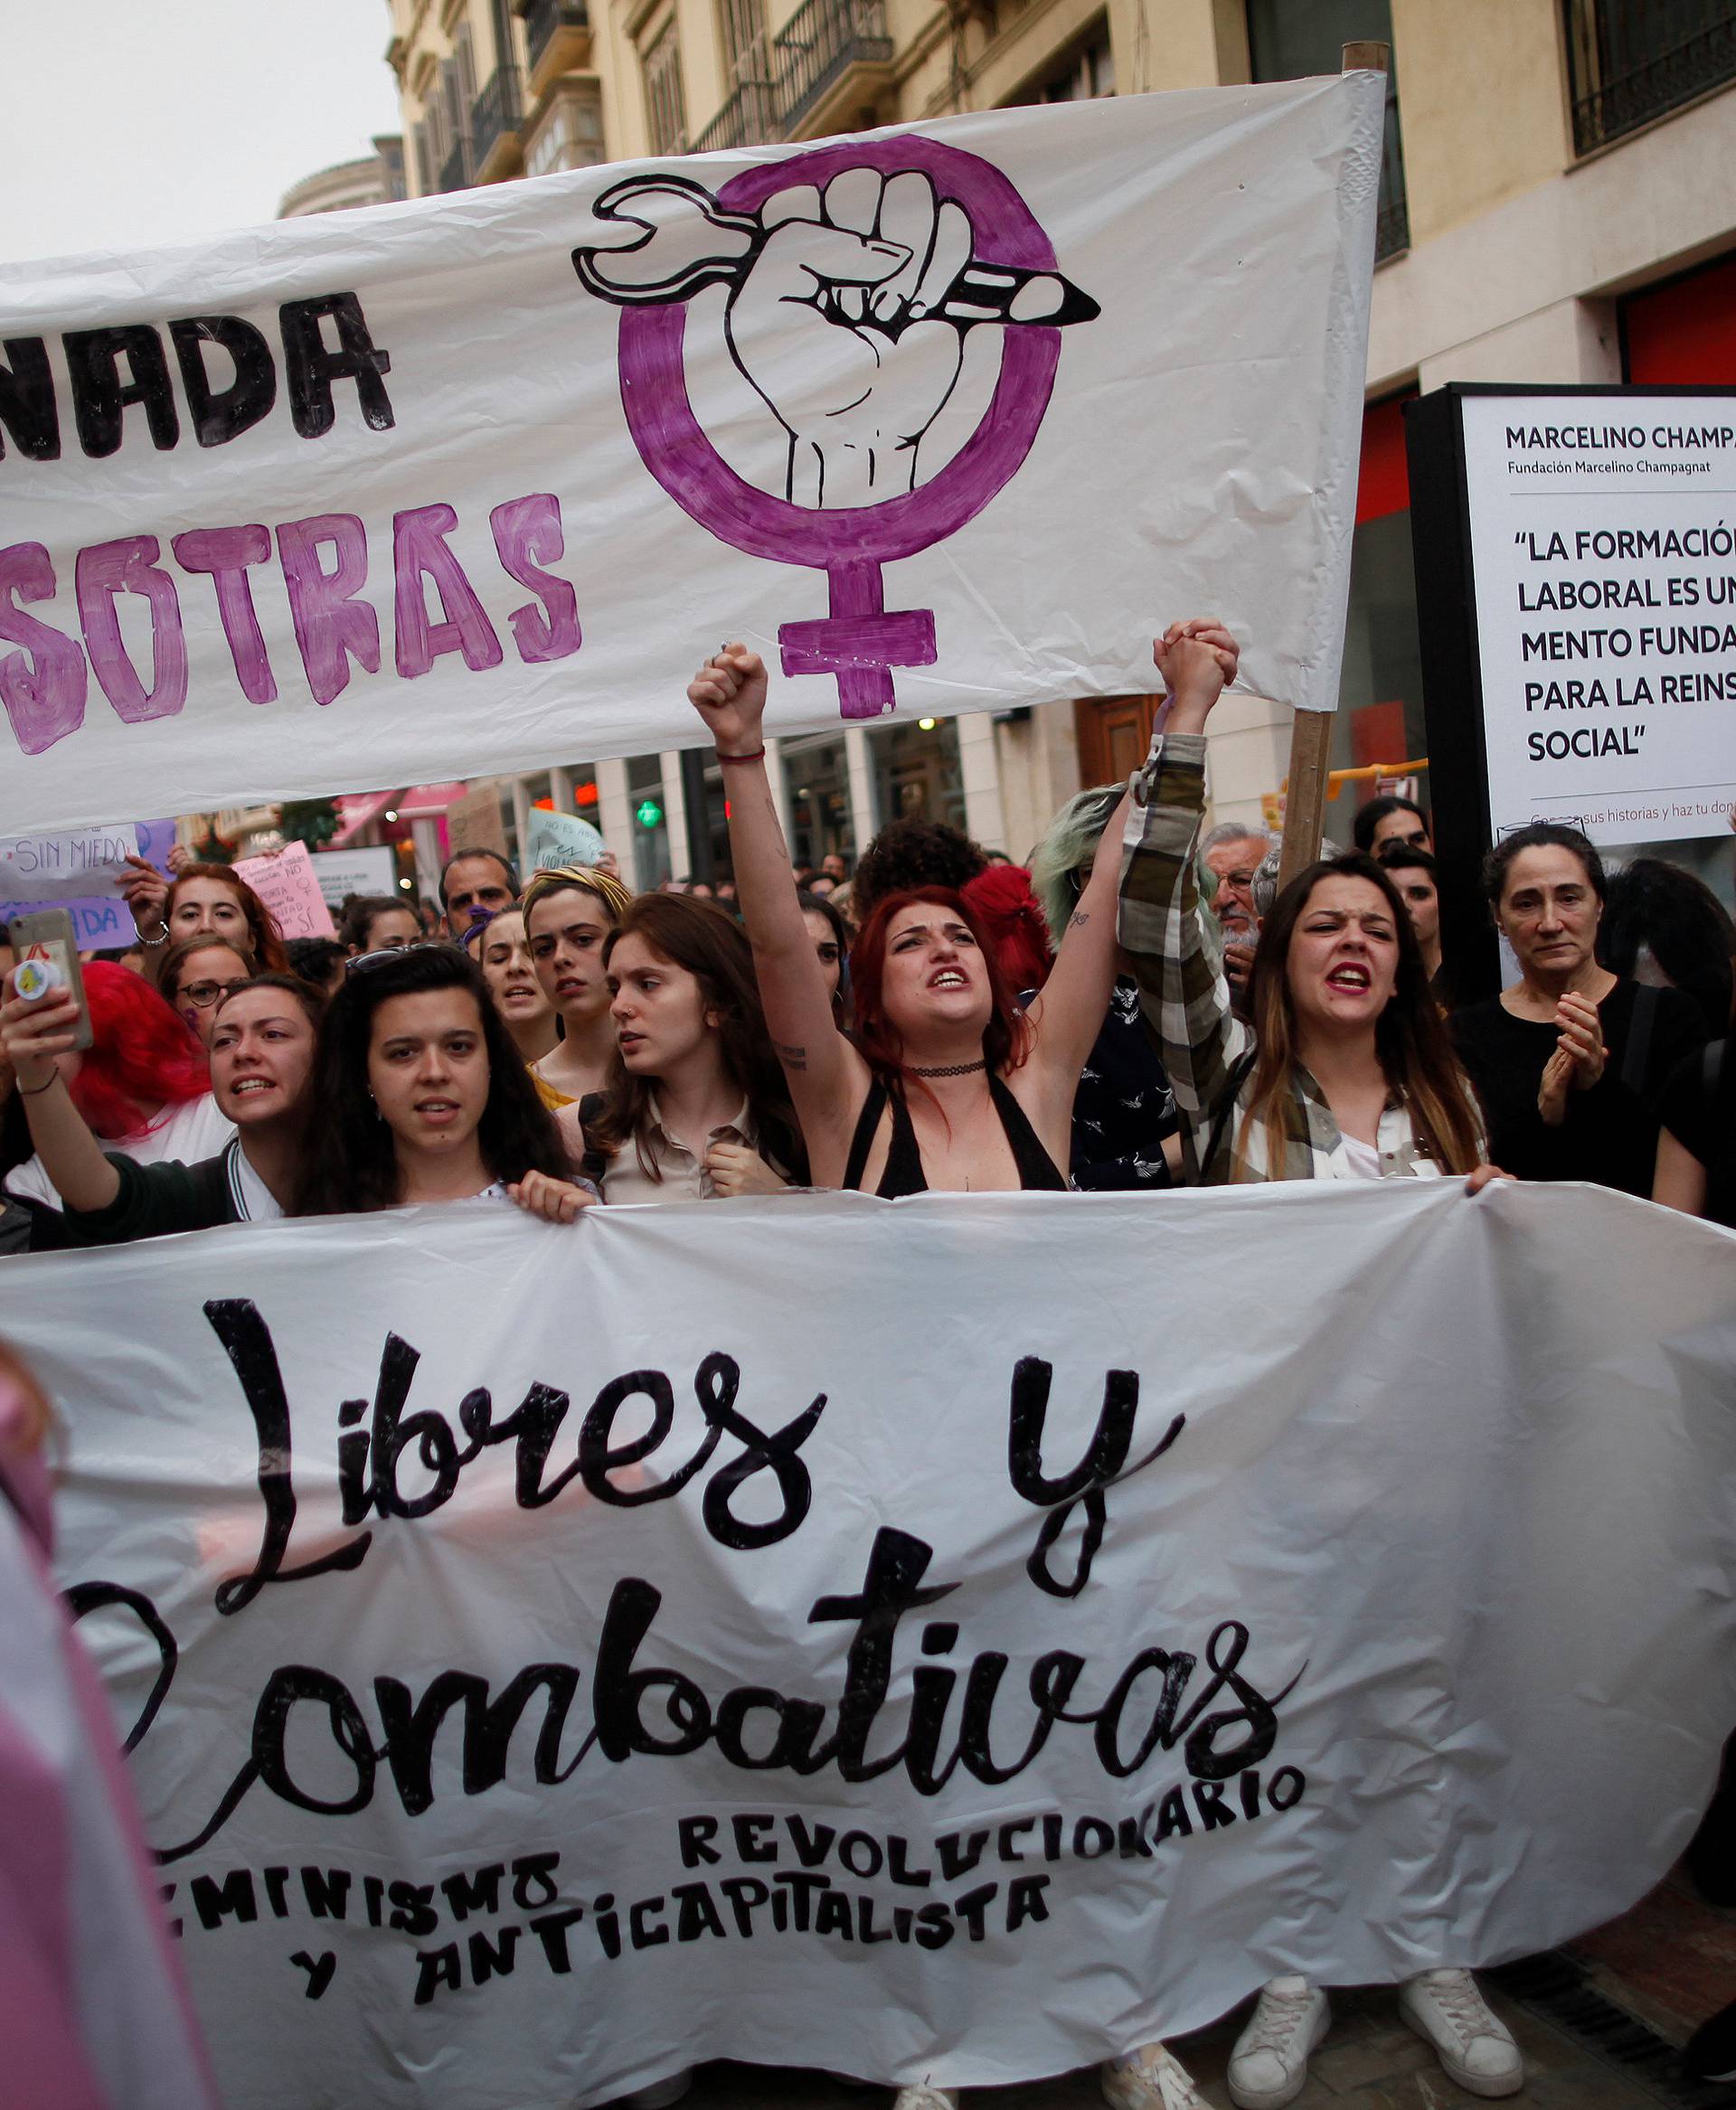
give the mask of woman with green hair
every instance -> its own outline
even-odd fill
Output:
[[[631,891],[613,874],[594,866],[572,865],[534,871],[524,889],[520,904],[527,942],[537,977],[556,1012],[561,1037],[552,1050],[529,1068],[542,1102],[555,1114],[605,1087],[617,1049],[603,958],[604,943],[632,902]]]

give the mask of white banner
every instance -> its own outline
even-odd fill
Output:
[[[1732,1605],[1736,1275],[1732,1235],[1598,1190],[1400,1182],[1151,1197],[798,1198],[600,1211],[563,1230],[492,1204],[230,1230],[0,1267],[0,1329],[37,1363],[68,1420],[62,1565],[136,1745],[133,1769],[231,2110],[571,2110],[717,2056],[959,2085],[1015,2082],[1204,2023],[1276,1971],[1356,1983],[1527,1953],[1613,1917],[1665,1871],[1689,1835],[1736,1710]]]
[[[1711,395],[1617,390],[1465,397],[1462,407],[1491,822],[1495,835],[1536,820],[1571,821],[1602,845],[1725,836],[1736,794],[1736,541],[1730,503],[1736,482],[1736,390]]]
[[[0,690],[13,756],[0,774],[0,831],[61,827],[154,805],[183,810],[693,745],[684,683],[725,636],[747,636],[780,666],[771,731],[1148,689],[1153,626],[1210,612],[1247,638],[1246,683],[1305,708],[1333,707],[1342,640],[1383,105],[1380,77],[1363,75],[982,114],[828,143],[595,169],[247,231],[197,248],[0,269]]]

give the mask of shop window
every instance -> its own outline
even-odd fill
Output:
[[[1630,383],[1652,385],[1721,385],[1736,383],[1736,258],[1726,258],[1664,285],[1627,297],[1619,309],[1626,378]]]
[[[1339,73],[1344,44],[1357,42],[1392,42],[1391,0],[1247,0],[1246,14],[1252,79],[1260,82]],[[1376,256],[1378,260],[1407,249],[1410,240],[1396,72],[1390,69],[1387,78],[1386,115],[1377,217]]]
[[[940,822],[962,830],[965,826],[965,803],[956,723],[949,720],[936,721],[926,730],[920,721],[885,728],[871,735],[876,788],[877,811],[882,825],[899,819],[916,818]]]
[[[631,880],[638,891],[651,891],[673,874],[660,755],[653,754],[630,758],[627,762],[628,800],[632,810]]]
[[[1364,415],[1343,673],[1330,759],[1334,769],[1392,764],[1425,757],[1427,752],[1402,411],[1410,392],[1368,406]],[[1377,792],[1374,782],[1346,786],[1326,807],[1326,833],[1342,846],[1349,846],[1355,807]],[[1427,778],[1419,780],[1425,805]]]
[[[781,756],[790,821],[792,862],[816,867],[826,854],[836,851],[853,864],[856,850],[845,744],[841,736],[822,735],[782,742]]]

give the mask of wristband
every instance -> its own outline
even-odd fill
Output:
[[[20,1096],[40,1096],[60,1080],[61,1074],[57,1069],[45,1083],[34,1088],[26,1088],[20,1082],[17,1087]]]
[[[740,754],[729,754],[716,749],[720,763],[750,763],[763,759],[767,751],[763,744],[760,747],[748,752]]]

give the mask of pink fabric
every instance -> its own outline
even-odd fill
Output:
[[[91,1665],[68,1624],[51,1576],[52,1511],[47,1469],[25,1438],[31,1408],[17,1386],[0,1375],[0,1597],[9,1611],[0,1646],[0,2110],[217,2110],[218,2100],[156,1893],[157,1881],[115,1747],[115,1726]],[[116,2062],[114,2030],[106,2049],[86,2042],[83,2021],[95,2013],[123,2023],[131,2059]]]

